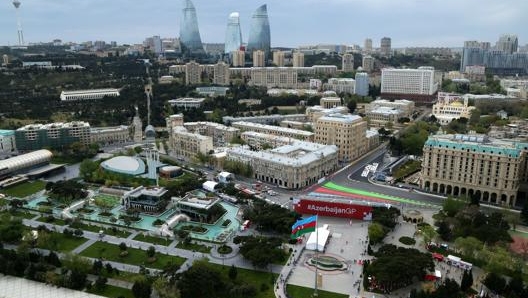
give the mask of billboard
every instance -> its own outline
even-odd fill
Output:
[[[372,220],[372,207],[370,206],[339,202],[332,202],[317,200],[301,199],[293,200],[293,207],[296,212],[300,214],[316,214],[322,216],[337,217],[353,219]]]

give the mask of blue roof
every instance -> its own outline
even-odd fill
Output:
[[[0,136],[13,136],[15,134],[14,130],[1,130],[0,128]]]

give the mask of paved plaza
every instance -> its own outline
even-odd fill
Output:
[[[317,270],[322,276],[322,285],[319,289],[323,290],[355,296],[358,292],[362,270],[362,266],[356,263],[359,260],[369,259],[366,253],[367,245],[368,223],[361,220],[354,220],[350,221],[346,219],[323,217],[319,217],[318,226],[321,227],[325,224],[328,224],[331,231],[331,235],[325,250],[324,255],[332,256],[347,263],[350,267],[345,271],[328,271]],[[288,284],[298,285],[305,287],[314,287],[315,279],[315,269],[305,264],[308,259],[314,255],[315,251],[303,250],[302,254],[297,262],[292,274],[288,280]]]

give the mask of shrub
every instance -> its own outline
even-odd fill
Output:
[[[416,243],[415,239],[411,238],[412,237],[403,236],[399,238],[399,242],[400,242],[406,245],[414,245]]]

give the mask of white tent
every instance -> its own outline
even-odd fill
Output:
[[[217,182],[211,181],[207,181],[203,183],[202,188],[208,191],[213,192],[215,191],[215,187],[219,184]]]
[[[323,252],[327,242],[330,232],[328,228],[328,225],[325,224],[323,227],[319,227],[316,232],[312,232],[309,237],[305,247],[308,250],[317,250],[321,252]]]

